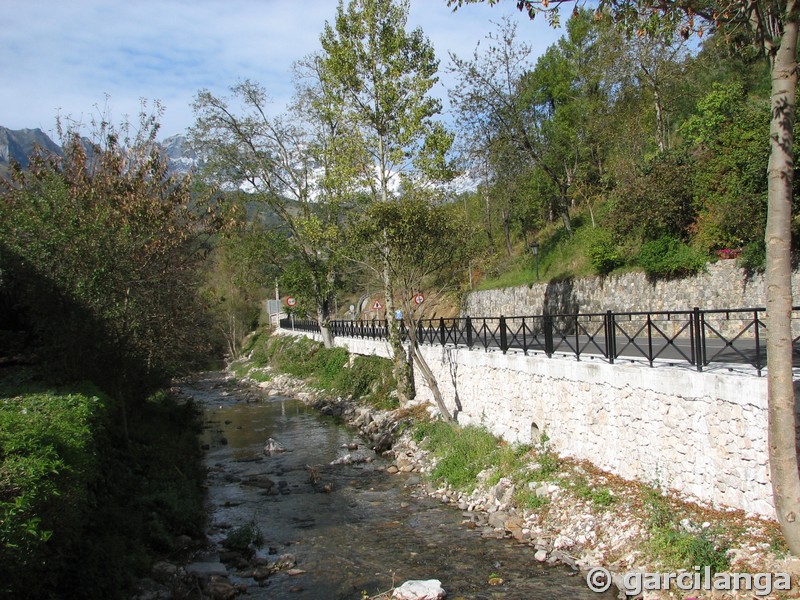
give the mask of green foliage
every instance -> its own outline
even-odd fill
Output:
[[[587,243],[586,250],[592,265],[599,274],[605,275],[623,264],[623,257],[614,239],[611,231],[603,228],[596,228],[593,231]]]
[[[496,455],[498,440],[484,428],[471,426],[461,428],[441,421],[437,421],[421,425],[428,439],[427,447],[439,458],[431,475],[435,479],[444,480],[458,489],[471,490],[476,484],[476,477],[480,472],[493,465],[493,459]]]
[[[591,487],[585,477],[581,476],[577,476],[569,481],[569,487],[579,498],[590,501],[598,508],[607,508],[617,500],[611,490],[605,487]]]
[[[80,394],[34,393],[0,399],[0,559],[7,575],[0,584],[2,592],[35,595],[37,590],[45,590],[52,585],[60,573],[43,571],[42,566],[60,553],[71,551],[79,541],[82,531],[82,523],[88,516],[90,487],[97,474],[98,464],[92,428],[93,422],[103,415],[104,403],[99,397]]]
[[[254,521],[236,528],[230,532],[222,542],[223,546],[230,550],[239,552],[248,556],[253,554],[257,548],[262,546],[264,542],[264,536],[257,524]]]
[[[18,598],[122,598],[133,575],[148,569],[151,553],[171,551],[176,535],[202,536],[204,475],[197,446],[197,416],[191,405],[178,405],[166,394],[160,394],[141,404],[140,410],[130,417],[131,438],[128,447],[121,444],[120,404],[88,385],[60,389],[50,388],[34,377],[17,371],[0,382],[0,555],[6,576],[0,584],[0,595]]]
[[[393,398],[391,393],[395,385],[392,374],[391,361],[376,356],[355,356],[351,361],[351,355],[343,348],[326,349],[319,343],[305,337],[277,336],[268,337],[261,335],[254,344],[251,353],[250,365],[258,367],[270,366],[275,369],[299,377],[307,379],[315,385],[344,396],[350,396],[383,409],[392,409],[397,407],[397,401]]]
[[[658,278],[682,276],[700,272],[705,268],[705,256],[701,253],[674,237],[665,236],[656,240],[647,242],[642,245],[638,259],[638,263],[649,277]]]
[[[689,524],[688,528],[680,523],[673,508],[659,486],[655,486],[645,490],[644,503],[649,515],[650,536],[646,547],[653,558],[661,562],[665,568],[675,570],[709,566],[712,573],[728,570],[731,566],[727,554],[727,548],[721,536],[714,533],[711,529]]]
[[[52,374],[69,381],[89,378],[108,392],[134,394],[157,388],[167,377],[201,363],[210,352],[208,315],[199,293],[199,268],[210,236],[220,228],[219,213],[211,209],[208,198],[190,198],[189,182],[168,176],[166,161],[153,142],[158,126],[155,115],[144,119],[137,134],[131,138],[128,125],[117,128],[103,122],[89,146],[76,132],[66,132],[62,157],[40,156],[33,158],[28,171],[16,173],[13,181],[0,184],[0,271],[0,306],[11,308],[0,319],[11,323],[0,327],[26,332],[31,344],[27,351],[47,360]]]
[[[764,272],[766,261],[766,245],[764,239],[759,239],[751,242],[744,247],[742,253],[738,259],[739,265],[743,268],[749,271],[755,271]]]
[[[620,238],[639,237],[644,240],[654,240],[664,236],[684,238],[696,215],[693,197],[693,160],[683,152],[662,153],[646,163],[632,175],[624,176],[614,192],[611,207],[607,219],[615,234]]]
[[[540,496],[533,491],[525,487],[515,490],[514,499],[519,507],[534,510],[538,510],[545,507],[549,504],[549,498],[546,496]]]

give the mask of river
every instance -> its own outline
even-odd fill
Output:
[[[389,463],[364,446],[357,432],[289,397],[271,396],[226,380],[222,374],[208,374],[184,386],[184,392],[194,397],[204,410],[203,442],[207,448],[209,521],[208,537],[218,545],[235,528],[254,523],[263,534],[264,544],[257,554],[263,559],[289,553],[296,557],[298,574],[277,573],[260,582],[229,566],[231,582],[247,585],[247,597],[271,599],[360,600],[363,591],[372,596],[410,579],[439,579],[449,598],[543,600],[558,599],[593,600],[614,598],[614,594],[591,593],[581,575],[573,576],[567,568],[545,566],[535,561],[533,548],[507,540],[485,538],[462,524],[464,517],[458,509],[425,496],[415,474],[388,475],[386,469]],[[370,462],[336,465],[329,463],[348,454],[357,458],[375,458]],[[264,452],[264,445],[271,437],[287,451],[268,456]]]

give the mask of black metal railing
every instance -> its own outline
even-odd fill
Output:
[[[570,355],[580,360],[586,357],[610,362],[646,362],[652,367],[656,361],[690,364],[700,371],[712,364],[747,365],[754,367],[760,377],[766,364],[766,338],[768,334],[764,308],[702,310],[696,307],[692,310],[648,312],[618,312],[541,315],[518,317],[469,317],[426,319],[416,323],[413,336],[417,343],[488,350],[519,351],[525,354]],[[387,339],[388,325],[386,320],[331,321],[330,326],[333,336],[381,340]],[[280,327],[305,332],[319,332],[318,323],[312,320],[282,319]],[[400,329],[403,340],[408,341],[412,336],[401,320]],[[800,322],[800,307],[795,307],[792,316]],[[795,336],[793,342],[796,354],[800,336]]]

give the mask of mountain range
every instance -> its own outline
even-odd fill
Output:
[[[0,125],[0,178],[8,174],[11,162],[17,162],[24,170],[28,166],[30,158],[37,147],[46,151],[61,155],[61,147],[40,129],[28,129],[12,130]],[[200,161],[197,154],[189,147],[186,136],[180,135],[174,135],[163,140],[160,145],[169,163],[170,173],[187,173],[199,165]]]
[[[13,130],[0,126],[0,177],[7,177],[12,160],[16,162],[24,169],[28,166],[30,158],[36,147],[61,155],[61,147],[40,129],[27,129]],[[202,158],[191,148],[185,135],[179,134],[166,138],[160,142],[161,149],[168,161],[170,174],[182,174],[191,172],[203,164]],[[470,173],[465,173],[446,186],[450,193],[455,195],[467,191],[472,191],[476,189],[478,182]]]

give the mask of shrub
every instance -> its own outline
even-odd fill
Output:
[[[611,231],[601,228],[595,228],[590,232],[586,247],[586,253],[593,267],[599,274],[603,275],[607,274],[624,263],[621,251],[615,242]]]
[[[705,268],[705,256],[678,239],[670,236],[665,236],[656,240],[645,242],[640,250],[638,262],[648,276],[652,278],[677,277],[697,273]]]
[[[738,258],[739,266],[751,272],[757,271],[762,273],[765,268],[766,262],[766,246],[763,238],[747,244]]]

